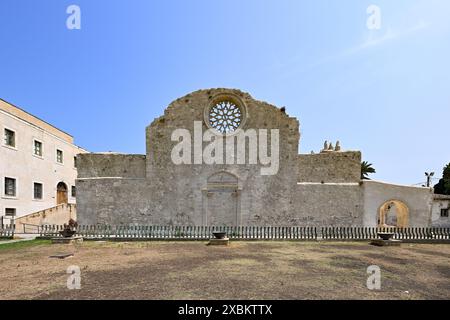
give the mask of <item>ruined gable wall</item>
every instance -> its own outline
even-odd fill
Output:
[[[360,225],[362,221],[362,189],[359,184],[360,152],[344,152],[312,156],[298,155],[299,133],[299,122],[268,103],[255,100],[249,95],[237,90],[214,89],[198,91],[176,100],[167,108],[163,116],[155,120],[147,129],[147,156],[90,154],[79,157],[80,178],[77,182],[78,194],[78,216],[81,224],[150,224],[205,225],[205,209],[208,205],[207,179],[221,170],[228,172],[238,177],[239,225],[317,225]],[[244,129],[280,129],[280,168],[275,176],[261,176],[261,164],[252,165],[224,164],[207,165],[203,164],[175,165],[171,158],[172,148],[178,143],[170,141],[174,129],[188,129],[193,139],[194,121],[201,121],[204,133],[208,128],[204,120],[204,109],[216,95],[225,93],[236,95],[246,103],[248,115]],[[344,182],[351,185],[326,184]]]
[[[166,110],[163,116],[155,120],[147,129],[147,156],[101,155],[88,155],[80,160],[80,178],[77,183],[78,191],[78,213],[81,224],[161,224],[200,225],[205,224],[205,209],[208,199],[206,190],[208,177],[221,171],[226,171],[238,177],[239,225],[285,225],[291,222],[293,194],[297,175],[297,154],[299,139],[299,125],[297,119],[291,118],[274,106],[254,99],[238,90],[214,89],[197,91],[173,102]],[[261,165],[218,164],[214,165],[197,164],[187,165],[176,165],[171,162],[171,149],[178,143],[171,141],[172,132],[176,129],[184,128],[190,131],[193,139],[194,121],[201,121],[204,133],[208,128],[204,120],[204,109],[216,95],[225,93],[236,95],[245,102],[247,109],[247,119],[243,129],[280,129],[280,167],[277,175],[271,176],[261,176]],[[142,161],[146,161],[146,173],[142,172]]]
[[[147,128],[147,177],[162,187],[167,202],[164,206],[167,218],[175,223],[190,219],[197,224],[203,224],[205,212],[205,202],[204,191],[207,187],[206,180],[213,174],[220,171],[230,172],[238,177],[241,192],[239,196],[240,210],[239,223],[244,225],[251,224],[285,224],[288,220],[279,220],[278,216],[288,215],[293,189],[295,185],[297,167],[296,163],[299,138],[299,125],[297,119],[291,118],[274,106],[254,99],[249,95],[238,90],[218,89],[197,91],[173,102],[166,110],[164,116],[157,119]],[[222,94],[232,94],[238,96],[247,106],[247,118],[243,130],[252,129],[280,129],[280,167],[277,175],[271,176],[260,176],[261,165],[218,165],[174,165],[170,159],[172,147],[177,143],[171,141],[171,135],[174,130],[182,128],[190,131],[193,139],[194,121],[201,121],[204,133],[208,128],[204,120],[204,110],[215,96]],[[204,147],[209,143],[204,143]]]

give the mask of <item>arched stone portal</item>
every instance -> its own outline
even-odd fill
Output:
[[[399,200],[391,200],[386,202],[380,207],[378,217],[378,227],[392,227],[405,228],[409,226],[409,209],[407,205],[403,202]]]
[[[203,222],[205,225],[220,226],[235,226],[240,224],[240,191],[238,187],[238,178],[233,174],[226,172],[220,172],[215,174],[214,174],[207,179],[207,187],[203,191]]]

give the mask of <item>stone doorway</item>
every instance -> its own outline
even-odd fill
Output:
[[[240,191],[238,187],[238,178],[230,173],[224,172],[218,172],[207,179],[207,187],[203,194],[203,222],[205,225],[218,226],[235,226],[240,224]]]
[[[57,205],[63,204],[67,204],[68,202],[68,190],[67,186],[64,182],[60,182],[57,186]]]

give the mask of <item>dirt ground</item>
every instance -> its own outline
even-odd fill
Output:
[[[450,245],[430,245],[404,244],[400,247],[374,247],[364,243],[245,242],[235,242],[228,247],[207,246],[205,242],[151,242],[129,243],[85,242],[80,245],[52,245],[47,242],[34,241],[21,245],[0,245],[0,299],[309,299],[450,299]],[[381,268],[381,291],[367,290],[367,267],[374,264]],[[81,271],[81,290],[67,290],[67,268],[72,265],[79,266]],[[74,253],[74,257],[63,259],[48,258],[56,253]]]

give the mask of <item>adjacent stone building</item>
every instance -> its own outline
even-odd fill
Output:
[[[88,153],[78,156],[78,219],[81,224],[134,225],[277,225],[358,226],[394,225],[403,227],[432,225],[431,209],[433,198],[432,189],[400,186],[371,181],[361,181],[361,153],[357,151],[342,151],[339,143],[334,147],[327,142],[319,154],[299,154],[300,132],[298,119],[289,116],[284,109],[252,98],[249,94],[229,89],[211,89],[194,92],[171,103],[160,118],[155,119],[146,131],[147,149],[146,155],[129,155],[109,153],[99,154]]]

